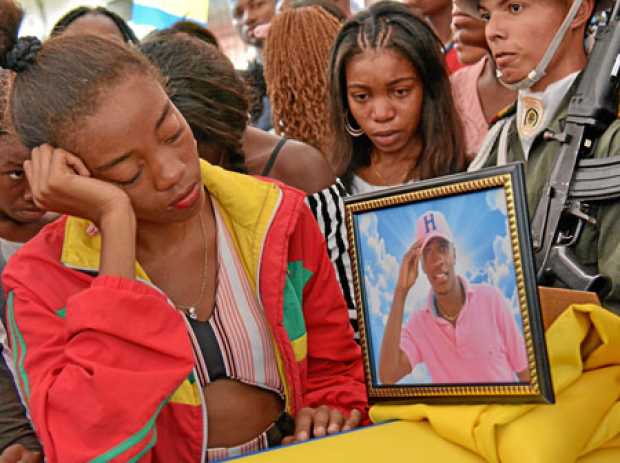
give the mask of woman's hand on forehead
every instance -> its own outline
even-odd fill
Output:
[[[115,208],[131,207],[129,198],[123,190],[114,184],[92,178],[90,173],[80,158],[67,151],[44,144],[32,150],[31,159],[24,162],[24,169],[30,185],[35,204],[42,209],[75,216],[87,219],[96,224],[100,223],[103,217],[114,212]]]

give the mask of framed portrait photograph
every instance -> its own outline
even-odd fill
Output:
[[[457,403],[554,402],[534,268],[522,163],[449,176],[344,199],[367,383],[370,401]]]

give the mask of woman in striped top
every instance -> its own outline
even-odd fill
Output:
[[[199,153],[203,159],[231,170],[269,177],[302,190],[307,194],[306,201],[317,220],[326,242],[328,253],[343,291],[356,339],[359,337],[354,299],[351,267],[345,223],[343,198],[346,194],[342,183],[335,178],[328,163],[318,150],[302,142],[282,137],[247,126],[247,103],[244,84],[235,72],[232,64],[220,50],[173,31],[164,30],[152,34],[141,43],[140,50],[158,67],[168,80],[168,89],[171,99],[187,120],[198,142]]]

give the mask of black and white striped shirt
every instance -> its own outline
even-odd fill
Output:
[[[349,248],[345,219],[343,198],[347,195],[345,188],[341,181],[337,179],[336,183],[316,193],[306,196],[306,201],[315,217],[326,240],[328,254],[336,272],[337,277],[340,283],[348,309],[349,317],[355,333],[355,339],[359,340],[359,331],[355,301],[351,260],[348,252]]]

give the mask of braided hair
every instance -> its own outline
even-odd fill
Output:
[[[123,18],[114,12],[104,7],[92,7],[80,6],[70,11],[60,18],[53,27],[50,36],[55,37],[61,34],[74,22],[80,18],[89,15],[100,15],[105,16],[114,22],[126,43],[130,43],[135,45],[139,44],[139,40],[133,31],[128,25]]]
[[[329,51],[340,27],[339,21],[319,6],[309,6],[285,10],[272,19],[263,54],[268,95],[272,106],[274,130],[279,134],[302,141],[315,147],[326,157],[330,158],[333,133],[329,121],[329,114],[327,104],[327,68],[329,60]]]
[[[333,16],[341,23],[345,22],[347,18],[343,11],[333,1],[329,0],[294,0],[291,5],[292,8],[299,8],[309,6],[316,6],[320,7]]]
[[[344,170],[344,184],[350,189],[352,175],[358,168],[370,165],[370,156],[374,145],[365,134],[357,138],[351,137],[345,129],[345,117],[349,111],[347,98],[346,67],[353,57],[368,50],[390,49],[397,52],[410,61],[422,80],[423,88],[422,112],[419,129],[423,142],[423,148],[415,166],[411,167],[407,180],[413,177],[414,171],[419,173],[422,180],[461,171],[464,167],[465,160],[461,124],[454,106],[450,84],[445,66],[441,43],[432,30],[422,19],[414,15],[405,5],[389,1],[381,1],[356,15],[344,25],[334,43],[329,64],[329,102],[331,117],[331,125],[335,131],[334,158],[340,171]]]

